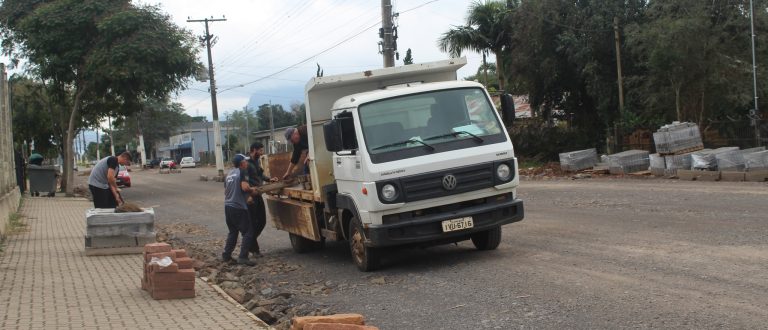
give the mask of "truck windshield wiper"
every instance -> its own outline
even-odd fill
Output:
[[[429,137],[423,140],[430,140],[437,139],[450,136],[457,137],[462,134],[470,135],[473,139],[481,143],[485,141],[480,137],[472,133],[465,131],[455,131],[457,132],[452,132],[445,134]]]
[[[405,140],[385,145],[374,148],[371,150],[378,150],[391,147],[403,145],[407,145],[409,143],[419,143],[433,151],[435,148],[419,139],[414,138],[410,138],[410,139]]]

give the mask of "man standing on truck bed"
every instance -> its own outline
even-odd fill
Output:
[[[248,209],[254,233],[253,236],[253,243],[250,248],[250,252],[254,254],[260,254],[260,250],[258,242],[258,238],[266,224],[266,215],[264,201],[260,194],[252,195],[248,200]],[[273,181],[277,181],[277,178],[270,178],[264,174],[264,171],[260,164],[259,159],[264,153],[264,145],[259,142],[255,142],[250,146],[248,164],[248,180],[251,187],[257,187],[261,186],[266,182]]]
[[[296,128],[290,128],[286,129],[285,134],[286,141],[293,143],[293,152],[290,163],[286,172],[283,177],[284,180],[291,174],[294,168],[298,163],[303,155],[306,155],[309,148],[308,142],[307,127],[306,125],[302,125]],[[305,157],[303,174],[309,174],[308,163],[308,159]]]
[[[130,166],[132,158],[129,152],[125,151],[118,156],[109,156],[102,159],[92,168],[88,181],[89,187],[95,208],[114,208],[124,203],[118,191],[116,180],[119,170],[119,165]]]
[[[249,249],[253,242],[253,227],[251,223],[246,200],[248,195],[256,192],[256,188],[251,188],[248,183],[248,178],[247,173],[248,163],[243,154],[238,154],[233,157],[233,163],[234,167],[228,174],[225,180],[225,217],[227,226],[229,231],[222,256],[222,261],[231,261],[233,252],[240,233],[243,237],[239,256],[236,263],[254,267],[255,263],[248,258]]]

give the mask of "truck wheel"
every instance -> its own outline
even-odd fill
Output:
[[[353,217],[350,222],[349,237],[350,250],[353,261],[360,271],[366,272],[375,270],[380,267],[380,254],[378,250],[364,245],[364,237],[361,225],[357,218]]]
[[[501,241],[502,233],[501,226],[485,231],[477,233],[471,235],[471,239],[475,247],[479,250],[492,250],[496,249],[499,245]]]
[[[301,254],[310,252],[318,250],[324,246],[322,241],[318,242],[311,240],[301,236],[289,233],[289,235],[292,247],[295,252]]]

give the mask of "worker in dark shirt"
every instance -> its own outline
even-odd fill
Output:
[[[307,126],[303,125],[296,128],[290,128],[286,129],[285,134],[286,141],[293,143],[293,152],[290,163],[286,172],[283,177],[284,180],[289,177],[300,160],[302,156],[307,154],[309,147],[308,143]],[[304,162],[304,169],[303,174],[309,174],[308,161],[308,156]]]
[[[257,239],[265,227],[266,223],[266,215],[264,201],[260,194],[252,194],[248,200],[248,209],[253,229],[253,243],[250,248],[250,252],[257,255],[260,254],[260,248]],[[257,142],[250,145],[248,164],[248,178],[250,187],[257,187],[261,186],[267,182],[272,182],[277,181],[277,178],[270,178],[264,174],[264,170],[260,164],[260,158],[264,153],[264,144]]]
[[[242,235],[242,242],[240,252],[236,263],[243,265],[254,266],[256,263],[248,259],[248,250],[252,244],[253,236],[253,232],[246,200],[249,195],[256,192],[256,188],[250,187],[248,183],[247,170],[248,166],[245,155],[238,154],[233,157],[233,168],[228,174],[225,180],[225,220],[229,231],[222,256],[223,261],[233,261],[232,252],[234,251],[239,235]]]
[[[117,157],[113,156],[106,157],[100,160],[92,169],[88,181],[89,187],[95,208],[114,208],[124,203],[118,191],[116,181],[119,170],[119,165],[130,166],[132,158],[129,152],[125,151]]]

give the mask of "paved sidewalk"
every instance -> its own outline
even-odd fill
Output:
[[[196,283],[197,298],[191,299],[154,301],[140,286],[142,259],[140,255],[102,256],[86,257],[84,253],[85,210],[93,204],[82,199],[62,198],[26,198],[21,211],[27,225],[26,232],[9,236],[0,259],[0,329],[101,329],[120,328],[143,329],[244,329],[262,328],[257,320],[238,305],[233,304],[200,279]]]

